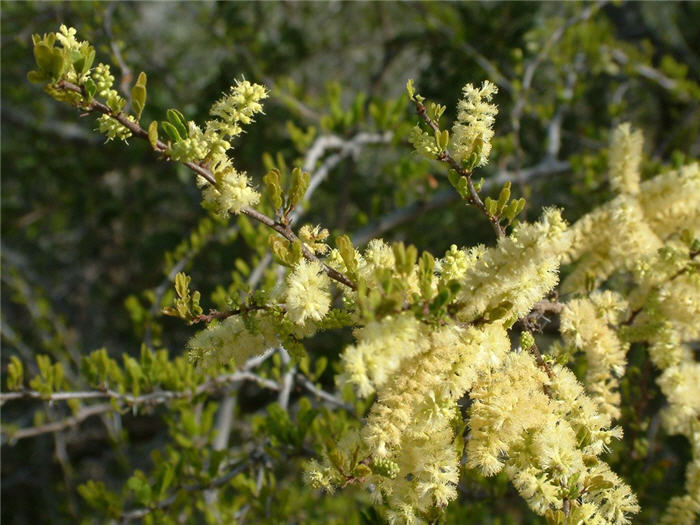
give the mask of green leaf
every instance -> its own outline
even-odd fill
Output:
[[[487,210],[490,215],[496,215],[497,207],[497,202],[489,197],[486,197],[484,203]]]
[[[19,390],[23,387],[24,375],[23,365],[17,356],[11,356],[7,369],[7,381],[6,385],[9,390]]]
[[[43,71],[31,71],[27,73],[27,78],[30,82],[40,84],[47,83],[48,79]]]
[[[463,199],[469,199],[469,194],[468,179],[464,176],[460,176],[456,188],[458,192]]]
[[[449,141],[449,130],[438,131],[440,130],[435,130],[435,139],[437,147],[441,151],[446,151]]]
[[[432,283],[434,268],[434,257],[428,252],[424,251],[419,263],[419,284],[422,297],[426,300],[430,300],[432,296]]]
[[[45,44],[46,43],[41,42],[34,46],[33,51],[36,63],[39,68],[43,71],[47,73],[51,72],[52,62],[52,56],[53,58],[52,48]]]
[[[161,126],[168,136],[172,142],[178,142],[182,139],[176,127],[170,123],[166,121],[162,121]]]
[[[50,64],[48,71],[54,79],[58,80],[62,77],[64,72],[67,65],[65,58],[65,56],[61,50],[57,48],[54,48],[51,53]]]
[[[187,138],[188,134],[187,126],[187,122],[183,114],[179,110],[175,109],[168,109],[166,113],[167,118],[170,123],[177,129],[179,136],[183,138]]]
[[[293,171],[290,191],[289,196],[290,205],[293,206],[297,205],[303,198],[308,188],[310,181],[310,175],[308,172],[304,172],[297,166]]]
[[[168,464],[164,468],[156,485],[156,494],[158,498],[162,498],[174,479],[175,473],[174,465]],[[213,454],[217,452],[223,453],[225,451],[214,451]]]
[[[183,272],[179,272],[175,278],[175,289],[179,297],[182,298],[186,297],[189,293],[189,285],[192,279],[188,275]]]
[[[157,150],[158,146],[157,147],[158,137],[158,121],[152,121],[148,128],[148,136],[149,142],[154,150]]]
[[[279,169],[274,168],[267,172],[267,174],[262,178],[264,183],[270,196],[273,206],[277,209],[281,208],[283,203],[282,197],[281,176]]]
[[[289,260],[290,256],[289,249],[289,242],[275,234],[271,234],[268,238],[268,243],[273,254],[273,255],[281,264],[289,266],[290,265]]]
[[[84,86],[85,91],[87,95],[87,99],[89,103],[93,98],[97,90],[97,86],[91,78],[87,78],[85,81]]]
[[[131,93],[133,106],[137,122],[140,118],[143,110],[144,109],[147,96],[147,91],[146,87],[147,79],[145,72],[141,72],[138,77],[136,83],[132,89]]]
[[[303,255],[302,245],[301,240],[298,239],[292,243],[291,248],[292,248],[290,253],[289,260],[290,265],[294,266],[302,259]]]
[[[133,494],[136,501],[143,505],[147,505],[151,500],[152,493],[151,488],[146,479],[143,478],[143,474],[137,470],[135,475],[131,476],[127,482],[127,487]]]
[[[95,49],[91,46],[89,46],[87,55],[85,56],[85,60],[83,64],[82,70],[80,72],[83,76],[89,71],[93,64],[95,59],[96,55]]]

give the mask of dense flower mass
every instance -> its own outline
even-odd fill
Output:
[[[617,379],[624,368],[624,355],[629,342],[647,342],[649,358],[662,371],[657,381],[669,404],[662,412],[662,421],[668,433],[684,435],[690,441],[693,458],[687,472],[687,495],[672,499],[662,523],[693,523],[700,514],[698,494],[697,463],[700,456],[700,434],[698,424],[700,413],[700,364],[696,362],[688,343],[700,338],[700,275],[697,264],[697,238],[700,231],[700,172],[697,162],[657,176],[639,184],[638,164],[641,153],[641,135],[623,124],[614,132],[610,160],[611,186],[622,194],[578,221],[572,228],[573,243],[567,259],[575,263],[574,270],[564,283],[564,290],[580,289],[586,281],[597,286],[615,272],[630,272],[635,286],[628,292],[628,306],[609,295],[606,299],[596,292],[588,298],[569,301],[562,317],[562,332],[565,339],[586,353],[589,368],[585,385],[606,413],[618,417],[619,395],[615,393]],[[621,328],[615,312],[632,311],[626,326]]]
[[[331,299],[329,290],[330,280],[319,262],[302,259],[288,276],[286,296],[287,316],[296,324],[302,325],[308,320],[321,321],[329,311]]]
[[[452,129],[452,144],[453,154],[456,160],[461,161],[467,160],[473,153],[477,154],[477,161],[475,166],[483,166],[487,164],[491,148],[491,141],[494,134],[493,127],[498,110],[497,105],[489,103],[499,90],[492,82],[484,81],[480,89],[468,83],[463,89],[464,98],[460,101],[457,107],[457,119]]]

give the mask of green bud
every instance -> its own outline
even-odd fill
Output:
[[[506,204],[510,198],[511,189],[511,185],[510,181],[507,181],[500,192],[496,207],[498,214],[501,214]]]
[[[413,79],[409,79],[407,82],[406,86],[406,90],[408,94],[410,100],[414,100],[415,91]]]
[[[347,269],[351,272],[355,272],[357,269],[357,262],[355,258],[355,251],[350,238],[346,235],[342,235],[336,238],[336,245]]]
[[[388,459],[381,458],[373,461],[370,465],[371,470],[374,474],[389,478],[390,479],[395,479],[398,475],[400,471],[400,468],[397,463]]]
[[[529,350],[535,343],[533,335],[529,331],[525,331],[520,334],[520,345],[523,350]]]

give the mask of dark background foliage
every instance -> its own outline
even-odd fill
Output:
[[[149,98],[143,121],[160,118],[170,106],[180,108],[189,119],[204,120],[209,106],[237,77],[263,83],[273,90],[264,113],[235,146],[235,162],[258,182],[264,170],[263,153],[282,154],[291,165],[309,148],[286,124],[348,138],[360,131],[394,131],[392,144],[369,146],[337,165],[316,193],[305,221],[352,233],[371,231],[388,239],[402,239],[439,254],[452,245],[488,242],[492,234],[483,219],[451,198],[434,200],[450,189],[441,167],[415,158],[405,140],[413,117],[406,99],[397,103],[395,124],[383,124],[371,116],[370,105],[399,99],[410,77],[423,95],[446,105],[451,119],[463,84],[489,79],[499,84],[497,138],[485,178],[508,174],[517,193],[528,198],[527,216],[536,218],[542,205],[562,205],[571,221],[609,197],[604,178],[607,137],[614,124],[628,120],[645,132],[645,171],[652,174],[662,163],[699,155],[700,3],[618,3],[602,5],[583,21],[590,4],[509,2],[499,3],[379,2],[373,3],[211,2],[201,3],[5,2],[2,11],[2,373],[11,354],[30,362],[35,354],[47,353],[77,370],[80,356],[104,345],[112,355],[137,354],[142,341],[153,341],[178,356],[194,329],[156,314],[151,294],[169,287],[166,276],[174,264],[167,258],[205,216],[198,191],[186,169],[157,161],[145,142],[103,144],[93,117],[80,118],[73,108],[56,103],[25,79],[33,65],[31,34],[53,31],[64,22],[96,46],[99,60],[108,62],[126,94],[138,71],[148,72]],[[87,512],[75,491],[78,484],[95,477],[118,489],[134,468],[147,468],[147,453],[165,441],[163,420],[157,416],[122,418],[123,436],[108,435],[95,420],[57,438],[49,435],[2,445],[2,520],[6,523],[69,522]],[[650,443],[655,406],[643,406],[624,414],[631,429],[611,460],[638,492],[645,511],[638,520],[651,524],[670,495],[680,493],[688,444],[678,437]],[[447,521],[480,523],[500,515],[503,522],[531,522],[535,519],[501,479],[485,484],[467,479],[461,502],[451,505]],[[275,500],[254,520],[327,523],[359,520],[352,493],[341,497],[326,496],[319,507],[306,494],[293,504]],[[208,243],[185,267],[205,296],[230,281],[235,259],[251,256],[252,249],[241,239]],[[653,371],[635,368],[634,354],[624,399],[653,395]],[[334,362],[350,334],[317,337],[310,349]],[[3,406],[3,421],[31,426],[34,405]],[[290,494],[304,494],[298,469],[275,470]],[[256,392],[243,391],[241,413],[254,414],[269,401]],[[406,220],[386,231],[376,228],[378,218],[398,216]],[[337,117],[356,106],[353,118]],[[331,366],[323,379],[332,386]]]

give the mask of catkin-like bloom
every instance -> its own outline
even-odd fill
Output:
[[[538,514],[562,510],[565,498],[577,499],[577,505],[571,506],[569,519],[574,523],[629,524],[629,515],[639,510],[635,497],[628,486],[595,456],[604,450],[610,439],[621,435],[619,430],[606,428],[611,419],[597,413],[597,409],[587,397],[571,372],[557,365],[551,371],[551,379],[539,368],[528,352],[508,354],[500,368],[485,377],[472,389],[469,425],[471,430],[467,446],[467,465],[479,468],[485,475],[492,475],[503,469],[526,502]],[[546,384],[549,388],[548,394],[544,391]]]
[[[578,264],[562,284],[562,292],[567,293],[576,290],[589,289],[598,285],[618,269],[631,269],[636,259],[655,252],[662,243],[646,221],[644,211],[638,200],[634,197],[627,195],[620,195],[612,201],[598,208],[575,223],[570,229],[571,247],[563,262],[572,262],[578,259]]]
[[[617,127],[613,133],[609,157],[609,178],[612,187],[615,192],[635,195],[639,193],[640,174],[639,169],[642,154],[643,138],[642,132],[638,130],[633,132],[629,123],[623,123]]]
[[[268,97],[267,89],[263,86],[244,81],[236,81],[235,85],[230,88],[230,92],[212,106],[209,113],[217,119],[207,121],[207,128],[215,132],[222,137],[235,137],[242,132],[241,124],[245,125],[251,123],[255,114],[262,112],[263,107],[260,101]]]
[[[480,88],[476,88],[471,84],[467,84],[463,89],[464,98],[460,101],[457,107],[457,120],[452,127],[452,147],[453,157],[459,162],[465,161],[474,153],[478,153],[478,158],[476,166],[483,166],[487,164],[491,148],[491,140],[494,134],[493,127],[498,110],[497,105],[489,103],[498,90],[494,84],[485,80]]]
[[[511,345],[504,330],[500,324],[490,324],[482,329],[463,330],[455,326],[448,326],[430,331],[424,329],[420,335],[424,339],[414,351],[402,353],[414,356],[402,360],[402,365],[383,389],[379,390],[377,400],[373,406],[362,434],[364,442],[380,457],[390,455],[393,449],[402,448],[404,437],[423,436],[433,425],[435,417],[442,417],[453,410],[456,402],[472,385],[481,369],[487,369],[499,363]],[[383,351],[383,362],[393,367],[391,360],[392,347],[385,347]]]
[[[262,315],[257,315],[254,324],[257,330],[253,333],[246,325],[240,316],[232,316],[219,323],[212,324],[192,337],[188,343],[190,359],[206,368],[234,363],[238,367],[251,357],[259,354],[277,343],[270,321]]]
[[[342,357],[345,381],[355,386],[360,396],[367,397],[383,386],[405,359],[410,359],[426,350],[429,343],[421,323],[409,312],[396,316],[390,316],[378,321],[374,321],[354,332],[358,344],[345,348]]]
[[[599,294],[593,299],[575,299],[567,303],[561,315],[561,332],[566,342],[585,353],[588,365],[585,382],[588,391],[593,399],[598,403],[600,411],[616,419],[620,417],[620,395],[618,391],[619,379],[624,373],[626,365],[626,355],[629,345],[621,342],[610,324],[617,324],[617,312],[624,311],[626,306],[619,296],[616,300],[609,291],[607,294]]]
[[[698,429],[698,421],[700,417],[700,362],[687,362],[671,367],[665,370],[657,381],[669,404],[662,413],[662,419],[668,432],[672,434],[681,434],[700,445],[700,429]]]
[[[661,520],[661,525],[691,525],[696,524],[700,514],[700,458],[699,451],[696,451],[695,457],[688,466],[686,473],[686,481],[685,486],[687,495],[672,498],[664,515]]]
[[[286,303],[288,318],[297,324],[302,325],[309,319],[320,322],[329,310],[331,301],[330,290],[330,279],[319,262],[301,259],[287,278]]]
[[[468,321],[484,315],[519,318],[528,313],[534,304],[557,285],[560,256],[568,249],[569,237],[565,235],[566,225],[559,210],[551,208],[544,211],[542,218],[537,223],[520,225],[509,237],[500,239],[497,246],[484,251],[474,265],[469,267],[464,278],[459,298],[465,304],[458,315],[460,319]]]
[[[642,183],[639,199],[647,222],[659,238],[665,239],[674,233],[682,229],[687,229],[697,237],[700,232],[700,164],[696,162],[670,172],[661,174]]]

